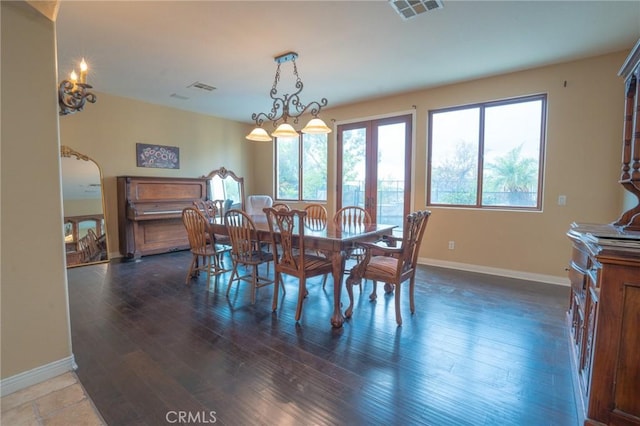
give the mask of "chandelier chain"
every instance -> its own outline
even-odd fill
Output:
[[[315,119],[322,108],[328,104],[327,98],[323,98],[319,101],[313,101],[306,105],[301,102],[299,95],[303,88],[303,83],[299,75],[296,62],[297,53],[292,52],[275,58],[276,62],[278,63],[270,96],[273,102],[270,112],[268,114],[263,112],[252,114],[252,118],[259,128],[266,121],[272,121],[275,128],[281,123],[287,123],[289,119],[292,119],[293,123],[297,123],[300,116],[308,111]],[[278,96],[278,86],[281,76],[281,63],[290,61],[293,62],[293,73],[295,77],[295,91],[290,94],[285,94]]]

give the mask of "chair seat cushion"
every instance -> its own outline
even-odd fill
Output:
[[[368,264],[365,273],[365,277],[368,273],[375,275],[382,275],[395,276],[398,266],[399,259],[393,257],[385,256],[373,256]]]
[[[305,264],[305,268],[307,271],[311,271],[323,268],[330,268],[332,264],[329,260],[323,257],[312,255],[305,254],[304,260]]]
[[[255,250],[250,253],[246,253],[240,256],[241,257],[237,260],[241,262],[254,263],[268,262],[273,261],[273,253],[259,250]]]

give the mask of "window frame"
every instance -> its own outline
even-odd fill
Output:
[[[326,139],[325,142],[326,146],[325,183],[327,189],[324,199],[320,199],[304,198],[304,151],[304,138],[305,134],[301,132],[297,132],[298,150],[297,168],[298,170],[298,191],[297,198],[280,198],[278,189],[279,185],[278,151],[278,143],[280,138],[274,136],[274,190],[273,192],[275,201],[292,202],[315,202],[326,203],[328,200],[328,158],[329,140],[328,135],[324,135]],[[286,139],[294,139],[292,138],[283,138]]]
[[[427,166],[426,177],[427,181],[426,188],[426,207],[433,207],[458,208],[494,210],[525,211],[543,211],[543,190],[545,163],[546,135],[547,127],[548,95],[544,93],[536,94],[504,99],[429,110],[428,115]],[[538,172],[536,206],[483,205],[484,165],[485,139],[485,112],[487,108],[528,102],[541,100],[540,135],[538,154]],[[477,177],[476,200],[475,204],[457,204],[435,203],[431,200],[432,193],[433,127],[433,114],[473,109],[479,109],[478,120],[479,118],[477,165]]]

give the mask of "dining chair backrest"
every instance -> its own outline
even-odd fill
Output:
[[[370,215],[364,208],[357,206],[346,206],[337,211],[333,218],[333,222],[344,228],[350,228],[359,227],[372,224],[372,220]]]
[[[225,208],[225,200],[219,199],[215,199],[217,200],[210,200],[209,202],[212,207],[211,210],[214,214],[214,218],[222,221],[224,218],[224,214],[228,209]]]
[[[208,219],[197,207],[186,207],[182,212],[182,220],[187,232],[190,248],[192,251],[202,249],[206,247],[208,238]]]
[[[306,215],[304,221],[306,226],[311,229],[316,230],[325,229],[327,222],[327,210],[323,205],[319,204],[308,204],[305,208]]]
[[[224,217],[225,225],[232,245],[231,254],[235,261],[244,263],[253,258],[260,247],[254,222],[246,212],[240,210],[232,209],[225,213]]]
[[[278,210],[271,208],[267,208],[263,210],[267,217],[267,221],[271,236],[272,250],[274,254],[276,268],[284,273],[292,275],[299,276],[304,269],[304,257],[305,252],[304,245],[304,221],[307,214],[305,211],[297,210]]]
[[[90,228],[87,230],[87,234],[78,240],[78,249],[82,263],[94,262],[100,260],[101,250],[98,244],[98,239],[97,235],[93,229]]]
[[[208,219],[215,219],[218,214],[218,209],[215,202],[211,200],[206,200],[198,199],[193,201],[193,205]]]
[[[402,265],[400,273],[405,272],[416,267],[420,246],[430,215],[430,211],[425,210],[414,212],[406,216],[403,226],[403,237],[401,247],[404,249],[401,258]]]
[[[290,211],[291,209],[289,205],[284,203],[274,203],[271,207],[277,210],[279,210]]]

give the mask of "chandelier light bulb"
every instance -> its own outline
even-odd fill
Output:
[[[301,131],[302,133],[313,134],[329,134],[332,130],[326,124],[322,119],[316,117],[310,120],[307,124]]]
[[[293,137],[297,138],[299,136],[297,132],[290,124],[286,123],[281,123],[277,128],[272,134],[273,137],[277,137],[284,138]]]
[[[246,136],[246,139],[253,141],[267,142],[272,140],[271,136],[266,132],[266,130],[260,127],[255,127],[251,132],[251,133]]]

